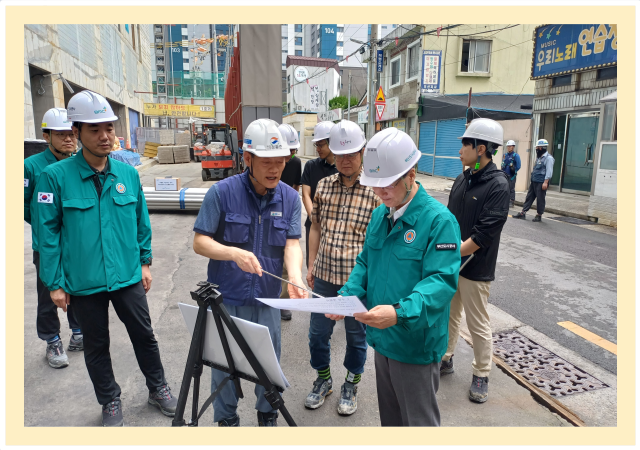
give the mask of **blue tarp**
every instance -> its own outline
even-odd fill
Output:
[[[138,153],[126,150],[120,150],[116,151],[112,151],[109,156],[112,158],[130,165],[134,167],[140,165],[141,165],[140,155]]]

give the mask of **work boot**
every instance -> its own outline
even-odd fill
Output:
[[[449,360],[450,361],[441,361],[440,370],[440,376],[441,376],[454,373],[453,356],[453,354]]]
[[[124,426],[123,416],[121,406],[121,399],[117,397],[102,407],[102,421],[103,427],[119,427]]]
[[[541,215],[536,215],[532,221],[533,222],[541,222]]]
[[[278,415],[277,411],[272,413],[263,413],[257,410],[258,424],[261,427],[277,427],[277,421]]]
[[[483,403],[487,401],[488,395],[488,377],[480,377],[473,375],[472,383],[469,392],[469,399],[473,402],[479,403]]]
[[[174,417],[177,404],[177,398],[171,394],[170,389],[168,385],[163,385],[154,392],[149,392],[148,403],[157,406],[165,416]]]
[[[240,420],[238,415],[236,414],[233,418],[225,419],[222,420],[218,422],[218,426],[221,427],[239,427],[240,425]]]
[[[66,367],[69,365],[69,361],[67,355],[64,350],[63,345],[60,339],[55,342],[48,344],[46,350],[46,356],[49,365],[53,368],[57,369]]]
[[[510,208],[514,208],[515,207],[515,203],[516,202],[512,201],[510,203]]]
[[[511,218],[520,219],[526,220],[526,213],[522,212],[519,212],[518,214],[511,216],[513,217]]]
[[[320,407],[324,403],[325,397],[332,393],[332,379],[330,378],[325,380],[325,379],[318,377],[313,384],[313,389],[307,396],[304,404],[306,408],[311,409],[316,409]]]
[[[281,319],[283,320],[287,320],[287,321],[292,319],[292,314],[290,310],[288,310],[282,309],[281,311],[280,309],[281,315]]]
[[[350,415],[356,412],[357,408],[357,387],[355,384],[345,381],[341,388],[341,395],[338,407],[338,413],[341,415]]]
[[[71,336],[69,344],[67,350],[70,351],[83,351],[84,349],[84,345],[83,336],[82,334],[76,335],[75,334]]]

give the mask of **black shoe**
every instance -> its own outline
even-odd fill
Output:
[[[532,221],[533,222],[541,222],[541,215],[536,215]]]
[[[232,418],[226,419],[224,419],[218,422],[218,426],[221,427],[239,427],[240,425],[240,420],[238,415],[237,415]]]
[[[257,410],[258,424],[261,428],[262,426],[267,427],[277,427],[277,422],[278,414],[277,412],[271,413],[263,413]]]
[[[177,398],[171,394],[170,388],[166,385],[162,385],[157,391],[149,393],[148,402],[150,404],[157,406],[165,416],[174,417],[177,404]]]
[[[117,397],[102,407],[102,421],[103,427],[120,427],[124,425],[124,424],[121,406],[121,401],[119,397]]]
[[[510,202],[510,208],[514,208],[515,207],[515,203],[514,202]]]
[[[512,216],[512,218],[517,219],[521,219],[526,220],[526,213],[520,212],[517,214]]]
[[[286,310],[282,309],[281,311],[280,309],[281,315],[281,319],[284,320],[291,320],[292,318],[292,314],[290,310]]]
[[[469,392],[469,399],[473,402],[479,403],[483,403],[487,401],[488,395],[488,377],[478,377],[473,375],[472,383]]]
[[[440,370],[440,374],[441,376],[449,374],[454,373],[453,356],[454,355],[452,355],[449,361],[441,361]]]

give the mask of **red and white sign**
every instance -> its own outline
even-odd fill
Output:
[[[375,104],[377,117],[379,122],[382,118],[382,116],[386,106],[386,103],[381,102],[376,102]]]

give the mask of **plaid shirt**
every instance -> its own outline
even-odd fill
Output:
[[[312,270],[313,275],[332,284],[343,285],[347,282],[348,278],[356,263],[356,257],[362,251],[367,227],[370,221],[373,210],[383,203],[370,187],[359,184],[360,174],[351,188],[344,185],[339,174],[335,174],[320,180],[313,201],[313,208],[311,216],[312,222],[321,224],[321,238],[317,255]]]

